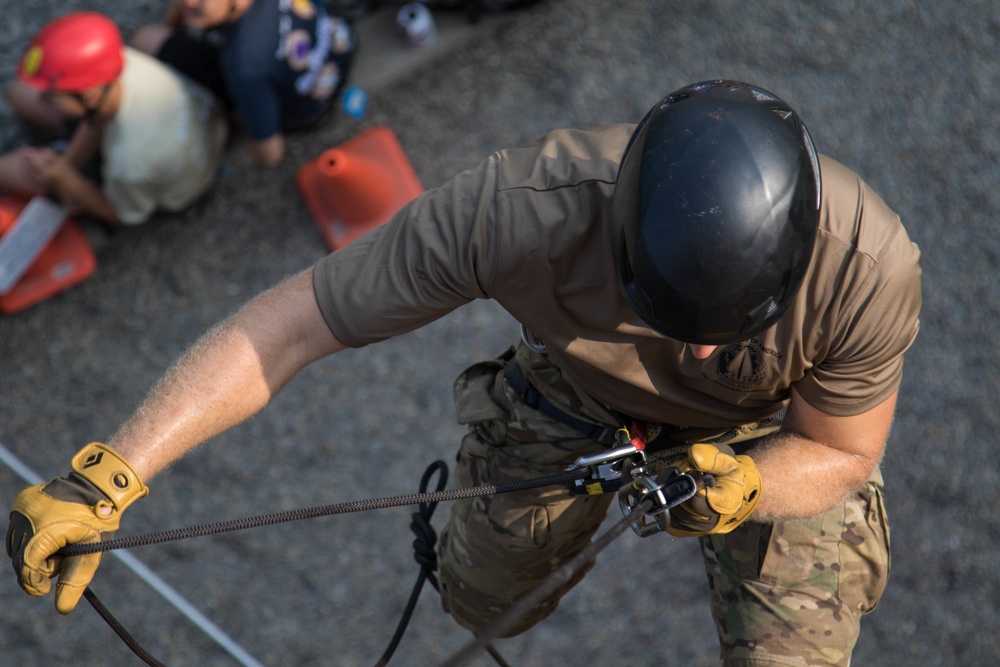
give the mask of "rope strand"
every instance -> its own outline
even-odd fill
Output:
[[[72,556],[166,542],[318,517],[407,505],[419,505],[410,527],[417,537],[414,542],[415,558],[421,569],[400,623],[389,645],[376,667],[384,667],[398,646],[424,583],[429,580],[436,590],[434,543],[436,539],[430,520],[437,502],[513,492],[546,486],[566,484],[589,474],[586,469],[567,471],[534,479],[444,491],[447,475],[447,465],[437,460],[426,471],[421,482],[421,493],[350,502],[295,510],[92,543],[67,545],[57,553],[62,556]],[[491,643],[529,612],[543,602],[629,527],[634,517],[651,509],[654,500],[648,497],[640,502],[618,523],[557,569],[537,587],[524,596],[441,667],[461,667],[485,649],[502,667],[509,667]],[[152,667],[163,667],[161,663],[143,649],[88,587],[84,593],[87,600],[137,656]],[[434,472],[441,472],[437,492],[423,492]]]
[[[141,646],[98,598],[88,586],[83,593],[85,598],[102,618],[132,651],[150,667],[166,667]]]
[[[487,485],[429,493],[422,493],[349,502],[294,510],[159,532],[149,533],[97,542],[72,544],[64,547],[56,553],[60,556],[72,556],[130,548],[222,533],[318,517],[410,505],[415,505],[520,491],[544,486],[559,485],[584,477],[588,474],[586,470],[572,470],[530,480],[523,480],[494,485]]]
[[[421,568],[401,618],[387,648],[375,667],[385,667],[388,663],[398,646],[411,618],[424,583],[429,579],[436,590],[438,588],[435,573],[437,560],[435,551],[436,533],[430,525],[430,521],[437,506],[436,502],[420,503],[417,511],[412,516],[411,528],[416,536],[414,543],[415,559]],[[425,491],[431,477],[435,472],[439,472],[437,492],[442,492],[447,481],[447,466],[441,461],[435,461],[424,473],[420,486],[421,493]]]

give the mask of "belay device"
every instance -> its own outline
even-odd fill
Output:
[[[588,476],[573,481],[568,487],[572,493],[594,495],[616,491],[623,515],[628,516],[640,503],[648,498],[653,499],[652,508],[630,524],[637,536],[645,537],[665,530],[669,524],[669,509],[691,499],[703,485],[711,486],[714,480],[710,475],[703,475],[693,472],[682,472],[672,466],[654,477],[648,470],[645,450],[646,438],[640,433],[634,438],[624,426],[616,432],[617,447],[597,454],[578,458],[567,470],[588,469]],[[640,431],[640,426],[636,425],[633,429]]]

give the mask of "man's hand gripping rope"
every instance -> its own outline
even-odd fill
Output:
[[[684,458],[655,476],[650,472],[645,450],[646,438],[637,424],[634,438],[625,427],[618,430],[618,447],[595,455],[579,458],[566,470],[587,470],[588,476],[575,480],[569,487],[572,493],[599,494],[616,490],[623,515],[629,515],[645,499],[650,498],[653,506],[632,523],[633,532],[644,537],[663,531],[678,537],[729,533],[750,516],[760,499],[762,478],[750,456],[736,455],[730,447],[703,443],[690,445]]]

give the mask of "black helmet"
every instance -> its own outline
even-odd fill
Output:
[[[694,344],[713,345],[733,343],[758,335],[776,322],[789,308],[810,261],[819,219],[820,187],[819,165],[809,133],[797,114],[783,100],[755,86],[735,81],[712,81],[690,85],[669,95],[646,115],[633,134],[620,165],[613,201],[613,213],[620,235],[618,267],[624,293],[635,312],[652,328],[669,337]]]

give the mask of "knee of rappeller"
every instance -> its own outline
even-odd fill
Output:
[[[495,592],[496,576],[476,567],[456,549],[448,538],[449,526],[442,531],[438,545],[439,551],[437,576],[442,607],[458,624],[476,634],[481,634],[517,601],[517,595],[500,595]],[[559,597],[555,597],[542,603],[520,618],[497,638],[509,638],[522,634],[553,613],[557,607]],[[530,593],[531,587],[520,594]]]
[[[451,616],[459,625],[478,635],[489,629],[517,600],[505,599],[501,600],[468,588],[462,582],[454,581],[446,575],[439,578],[442,605],[442,609]],[[513,625],[500,634],[497,638],[511,638],[526,632],[553,613],[559,604],[555,599],[542,603],[527,614],[516,620]]]

